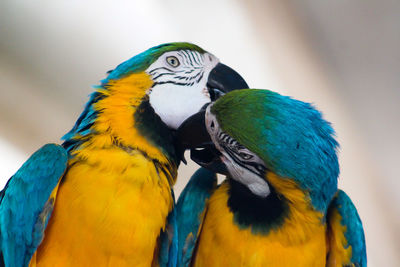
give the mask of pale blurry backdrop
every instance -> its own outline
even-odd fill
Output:
[[[0,5],[0,189],[6,181],[32,153],[45,143],[52,142],[60,143],[60,137],[72,127],[92,91],[91,85],[98,84],[108,70],[112,69],[121,62],[157,44],[174,41],[187,41],[195,43],[218,56],[221,61],[237,70],[247,81],[251,87],[269,89],[315,104],[333,124],[341,145],[340,154],[341,171],[340,185],[353,199],[363,220],[366,236],[369,266],[400,266],[400,193],[399,166],[400,94],[400,1],[352,0],[321,1],[317,0],[233,1],[224,0],[212,1],[160,0],[126,1],[55,1],[1,0]],[[191,163],[187,166],[181,166],[176,191],[179,193],[197,166]]]

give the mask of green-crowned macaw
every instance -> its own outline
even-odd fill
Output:
[[[63,137],[64,142],[61,146],[54,144],[47,144],[32,155],[9,181],[0,196],[0,265],[9,267],[32,266],[141,266],[173,265],[177,245],[171,246],[175,250],[160,251],[160,243],[165,242],[164,249],[173,241],[164,231],[168,214],[173,210],[174,198],[171,188],[175,181],[181,156],[175,149],[176,142],[175,131],[186,118],[199,111],[201,107],[225,92],[247,86],[239,74],[223,64],[213,55],[190,43],[170,43],[153,47],[121,64],[111,71],[96,89],[72,130]]]
[[[337,187],[339,167],[336,151],[338,146],[331,126],[312,105],[266,90],[247,89],[228,93],[202,111],[188,119],[180,128],[182,144],[192,149],[191,158],[207,169],[201,169],[193,176],[181,195],[176,208],[178,236],[179,266],[357,266],[366,267],[366,251],[362,224],[356,209],[349,197]],[[228,178],[218,187],[214,171],[226,174]],[[196,136],[186,136],[197,127]]]

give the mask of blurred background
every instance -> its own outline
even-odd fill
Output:
[[[72,127],[92,91],[91,85],[97,85],[108,70],[112,69],[121,62],[157,44],[174,41],[187,41],[195,43],[216,55],[226,64],[237,70],[247,81],[251,87],[269,89],[315,104],[333,124],[341,145],[340,154],[341,171],[340,185],[353,199],[362,218],[366,234],[369,266],[400,266],[400,182],[399,178],[400,82],[400,1],[356,0],[352,1],[286,0],[257,1],[253,0],[187,1],[183,0],[109,1],[55,1],[1,0],[0,5],[0,189],[6,181],[32,153],[45,143],[52,142],[60,143],[60,137]],[[176,190],[178,194],[196,167],[191,164],[180,168]]]

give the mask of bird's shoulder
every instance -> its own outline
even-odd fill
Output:
[[[9,180],[0,194],[0,249],[4,263],[8,266],[22,266],[22,264],[27,264],[38,246],[42,240],[45,228],[52,211],[58,185],[66,170],[68,161],[68,154],[64,148],[55,144],[46,144],[32,155],[22,166]]]
[[[334,264],[340,263],[343,266],[355,266],[362,267],[367,266],[366,251],[364,232],[361,220],[353,203],[349,197],[344,191],[339,190],[331,202],[327,215],[329,250],[327,260],[327,266],[338,266]]]

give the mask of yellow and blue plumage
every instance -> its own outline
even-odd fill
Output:
[[[205,104],[222,92],[247,86],[244,80],[230,68],[220,63],[216,57],[193,44],[185,43],[171,43],[154,47],[119,65],[96,89],[72,130],[63,137],[65,141],[62,147],[54,144],[47,145],[34,154],[12,178],[1,193],[0,212],[0,263],[6,266],[152,266],[173,264],[173,259],[166,257],[172,254],[167,251],[160,251],[161,242],[174,242],[165,234],[168,214],[172,211],[174,204],[172,188],[175,181],[181,156],[175,149],[176,144],[175,131],[185,119],[197,111]],[[226,71],[226,75],[221,75],[221,70]]]
[[[185,133],[185,127],[192,129],[200,122],[199,132],[207,133],[208,137],[198,136],[200,143],[190,138],[183,142],[194,147],[203,147],[204,150],[192,150],[192,158],[201,165],[227,175],[227,179],[217,187],[215,173],[201,168],[192,178],[180,197],[176,209],[179,233],[178,244],[179,249],[178,260],[180,266],[360,266],[366,266],[365,240],[361,221],[349,197],[342,191],[337,189],[337,180],[339,169],[336,151],[337,146],[332,128],[311,105],[265,90],[249,90],[228,93],[209,106],[206,111],[195,115],[184,124],[181,131]],[[192,227],[183,225],[190,220]],[[210,158],[210,150],[215,156]]]

